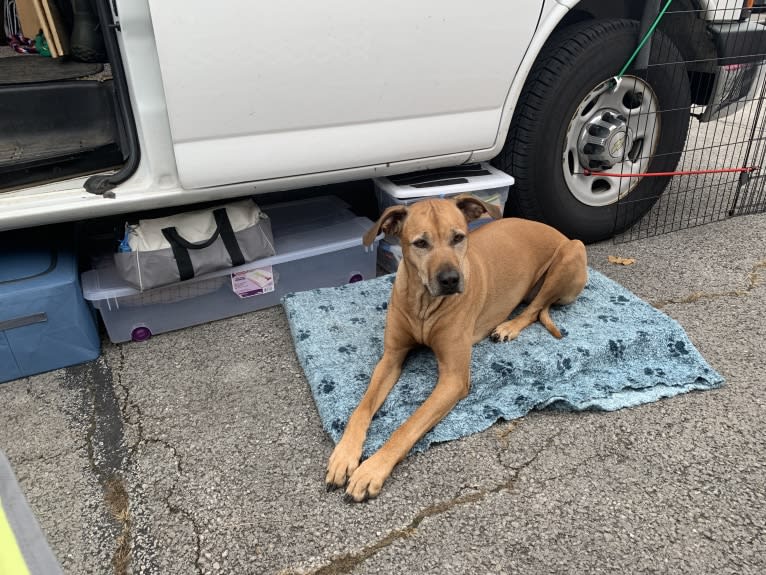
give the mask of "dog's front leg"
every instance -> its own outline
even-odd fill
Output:
[[[470,387],[470,370],[471,342],[467,340],[458,342],[453,340],[440,347],[432,346],[437,357],[439,372],[439,379],[432,393],[404,424],[393,433],[389,439],[377,452],[364,462],[351,474],[346,491],[346,497],[358,502],[377,496],[396,464],[404,458],[419,439],[449,413],[456,404],[467,395]]]
[[[369,385],[359,404],[350,417],[341,440],[336,446],[329,460],[327,469],[326,482],[328,490],[343,486],[351,475],[358,467],[365,439],[372,417],[380,407],[400,376],[403,363],[410,348],[398,348],[394,349],[386,348],[374,371]]]

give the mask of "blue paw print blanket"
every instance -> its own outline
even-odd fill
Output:
[[[550,315],[565,337],[555,340],[538,322],[528,328],[513,342],[495,343],[485,339],[474,346],[472,356],[472,386],[470,394],[413,447],[421,452],[433,443],[447,441],[485,430],[499,419],[513,420],[535,409],[614,410],[650,402],[695,390],[704,390],[722,386],[723,378],[707,364],[688,338],[680,324],[597,271],[589,269],[589,280],[581,296],[572,305],[552,308]],[[306,376],[324,427],[336,443],[341,437],[348,418],[367,387],[372,372],[382,353],[386,311],[394,276],[389,275],[360,283],[289,294],[283,300],[298,357]],[[436,359],[429,349],[412,352],[406,361],[401,378],[373,420],[364,449],[365,456],[375,452],[391,434],[427,398],[437,379]]]

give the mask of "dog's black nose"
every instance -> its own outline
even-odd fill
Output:
[[[443,294],[452,294],[456,292],[458,288],[460,280],[460,275],[458,271],[454,269],[440,271],[437,275],[437,281]]]

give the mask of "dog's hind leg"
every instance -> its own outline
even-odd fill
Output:
[[[584,244],[578,240],[570,240],[560,245],[555,251],[538,292],[520,315],[497,326],[490,336],[493,341],[506,341],[515,339],[521,331],[539,319],[549,332],[557,338],[561,338],[561,333],[550,318],[549,310],[551,305],[557,304],[562,305],[568,304],[574,301],[583,289],[587,280],[587,258]]]

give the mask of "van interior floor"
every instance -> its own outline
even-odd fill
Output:
[[[0,182],[0,192],[92,173],[119,167],[124,161],[121,144],[122,130],[116,116],[114,92],[111,69],[109,63],[85,63],[66,58],[52,58],[34,54],[17,54],[8,46],[0,46]]]
[[[86,63],[60,58],[55,59],[34,54],[18,55],[9,47],[3,45],[0,49],[0,86],[27,83],[31,83],[83,78],[85,79],[104,80],[111,76],[110,72],[102,75],[106,65],[99,63]]]

